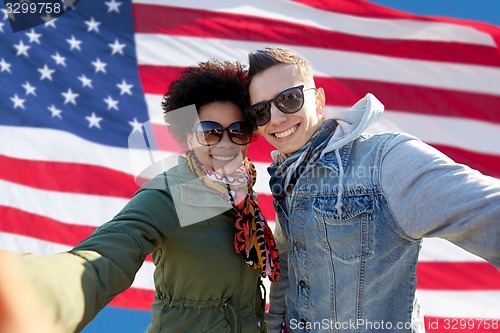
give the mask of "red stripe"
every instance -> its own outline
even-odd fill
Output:
[[[153,129],[154,135],[157,142],[157,146],[159,150],[180,153],[185,152],[186,148],[181,145],[174,136],[170,133],[165,125],[159,124],[154,124]],[[264,162],[268,163],[272,162],[270,154],[274,149],[263,137],[258,134],[254,134],[254,137],[249,147],[247,155],[253,162]]]
[[[490,264],[481,262],[434,262],[422,261],[417,265],[418,289],[435,290],[500,290],[500,271]],[[275,215],[272,200],[272,196],[267,194],[258,194],[258,200],[261,210],[269,221],[275,221]]]
[[[147,94],[164,95],[168,89],[164,89],[169,86],[171,82],[179,78],[184,68],[183,67],[165,66],[143,65],[139,65],[138,70],[144,92]]]
[[[152,127],[155,138],[156,144],[157,149],[161,151],[166,151],[174,153],[182,153],[186,151],[187,147],[184,147],[173,135],[165,124],[153,124]]]
[[[185,67],[167,67],[148,65],[139,65],[138,69],[141,82],[145,93],[148,94],[164,95],[168,90],[170,83],[180,77]]]
[[[418,289],[443,290],[500,290],[500,272],[488,263],[462,262],[456,263],[450,262],[420,262],[417,268],[418,282]],[[0,225],[0,231],[10,233],[32,237],[51,242],[73,246],[89,235],[94,229],[93,227],[72,225],[61,223],[43,216],[28,213],[9,207],[0,206],[0,216],[5,217]],[[274,220],[274,211],[272,205],[272,196],[263,194],[258,194],[259,204],[263,212],[269,220]],[[137,308],[122,300],[122,306]],[[146,305],[139,302],[139,306]]]
[[[432,146],[458,163],[464,164],[485,174],[496,178],[500,178],[500,156],[496,155],[476,152],[454,147],[431,143]],[[269,153],[273,150],[271,145],[261,137],[258,140],[250,144],[248,154],[249,157],[252,161],[271,164],[272,160]]]
[[[265,217],[267,221],[275,221],[276,217],[276,215],[273,204],[273,199],[272,195],[268,194],[258,193],[257,196],[259,206],[261,211]]]
[[[474,152],[455,147],[446,146],[437,144],[430,144],[434,147],[458,163],[464,164],[485,174],[496,178],[500,178],[500,156],[496,155]]]
[[[457,332],[472,333],[486,333],[495,332],[500,329],[500,319],[462,318],[446,318],[431,316],[425,316],[424,323],[426,332],[435,333]],[[154,300],[154,292],[151,290],[136,288],[130,288],[118,295],[111,301],[109,305],[117,307],[127,308],[139,310],[150,310],[151,305]],[[268,304],[266,304],[267,309]]]
[[[417,288],[424,290],[459,290],[463,291],[482,290],[500,290],[500,271],[491,264],[483,262],[429,262],[419,262],[417,269],[418,283]]]
[[[390,110],[437,116],[457,117],[492,122],[500,125],[500,112],[497,112],[500,101],[500,96],[496,96],[477,93],[418,86],[409,84],[391,83],[378,81],[342,78],[315,77],[316,86],[325,88],[327,104],[350,107],[369,92],[374,94],[385,106],[385,110]]]
[[[271,152],[276,149],[264,139],[264,137],[256,133],[254,138],[250,144],[248,150],[247,155],[251,161],[256,162],[263,162],[268,164],[272,163]]]
[[[485,333],[500,332],[500,319],[495,319],[461,318],[445,318],[429,316],[425,316],[425,328],[426,332],[433,333],[459,332],[464,333]]]
[[[152,127],[157,144],[157,148],[162,151],[166,151],[174,153],[180,153],[185,152],[186,148],[183,147],[168,130],[166,126],[162,124],[154,124]],[[248,149],[248,157],[254,162],[262,162],[271,163],[270,152],[275,149],[260,135],[256,134]]]
[[[474,169],[478,170],[482,173],[493,177],[500,178],[500,156],[496,155],[476,152],[454,147],[430,143],[431,145],[458,163],[465,164]],[[272,161],[270,153],[274,148],[260,135],[257,139],[250,144],[248,152],[248,157],[254,162],[266,163],[270,164]],[[155,135],[158,141],[158,146],[161,150],[181,152],[181,148],[167,131],[163,125],[155,125],[154,128]]]
[[[333,1],[311,0],[293,0],[294,2],[301,3],[308,6],[327,11],[371,18],[391,18],[414,19],[422,18],[417,15],[400,11],[375,4],[369,2],[364,0],[341,0]]]
[[[141,310],[150,310],[150,307],[154,300],[154,291],[152,290],[137,288],[129,288],[115,297],[109,304],[109,305],[117,307],[127,308]]]
[[[73,247],[92,233],[95,227],[89,226],[84,226],[65,223],[43,216],[23,211],[12,207],[0,206],[0,216],[2,216],[2,223],[0,223],[0,231],[35,238],[53,243],[64,244]]]
[[[416,20],[429,23],[436,22],[449,23],[459,25],[467,26],[490,35],[494,39],[497,46],[500,45],[500,30],[498,26],[482,22],[447,17],[427,16],[421,16],[414,14],[400,11],[362,0],[341,0],[333,1],[311,0],[292,0],[308,6],[327,11],[370,18],[395,19],[394,24],[398,24],[397,20],[406,19]]]
[[[44,190],[109,196],[125,198],[130,198],[138,188],[132,175],[118,171],[103,167],[77,163],[26,160],[0,155],[0,164],[2,168],[0,175],[0,179],[27,186]],[[119,184],[119,186],[112,185]]]
[[[214,11],[142,4],[135,4],[133,8],[135,19],[135,28],[137,33],[146,33],[221,39],[256,42],[276,43],[373,54],[395,57],[425,60],[442,61],[453,63],[465,63],[500,67],[500,59],[496,48],[486,46],[465,44],[449,42],[438,42],[417,40],[389,39],[366,37],[326,30],[312,27],[306,25],[240,14],[224,13]]]
[[[74,247],[89,236],[96,228],[92,226],[79,225],[66,223],[49,218],[45,216],[31,213],[7,206],[0,206],[0,215],[3,219],[0,225],[0,232],[2,232],[29,237],[35,238],[40,240]],[[146,261],[152,262],[152,255],[146,255]],[[102,221],[103,223],[108,221]]]
[[[457,117],[491,122],[500,124],[500,113],[496,111],[500,102],[500,96],[419,86],[408,84],[391,83],[379,81],[343,78],[315,77],[316,85],[325,89],[327,105],[350,107],[369,92],[373,93],[379,100],[383,102],[387,110],[391,110],[429,115]],[[165,66],[139,66],[139,71],[145,93],[161,95],[165,92],[159,83],[161,81],[169,83],[180,75],[182,68]]]

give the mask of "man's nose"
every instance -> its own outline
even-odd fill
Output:
[[[271,115],[270,124],[274,125],[278,125],[285,121],[286,121],[287,117],[285,113],[281,112],[275,105],[274,103],[271,103],[271,112],[270,110]]]

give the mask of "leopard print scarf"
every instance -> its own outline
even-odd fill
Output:
[[[236,252],[244,259],[248,266],[257,269],[261,269],[261,276],[269,278],[273,282],[278,280],[280,274],[278,250],[271,230],[256,201],[252,189],[256,180],[256,171],[254,166],[248,158],[245,158],[243,165],[230,175],[222,175],[218,173],[210,167],[201,164],[192,151],[188,151],[186,157],[191,171],[197,175],[204,183],[208,187],[216,191],[236,209],[237,213],[237,217],[235,221],[235,228],[234,245]]]

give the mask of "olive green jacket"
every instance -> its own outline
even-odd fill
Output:
[[[236,212],[229,203],[203,185],[190,171],[184,158],[179,158],[179,165],[160,175],[144,185],[114,218],[100,227],[90,236],[68,253],[45,256],[28,255],[23,257],[24,266],[32,278],[54,316],[70,331],[80,331],[104,307],[118,294],[129,287],[147,255],[151,252],[155,268],[154,274],[155,300],[151,307],[152,321],[147,332],[240,332],[244,333],[265,332],[264,321],[265,300],[262,296],[259,271],[248,267],[234,249],[234,221]]]

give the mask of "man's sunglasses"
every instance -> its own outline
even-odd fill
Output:
[[[245,112],[245,114],[251,122],[257,126],[262,126],[269,122],[271,115],[271,103],[274,103],[277,109],[282,112],[288,114],[292,114],[298,112],[302,107],[304,103],[304,90],[317,89],[314,87],[308,87],[304,88],[304,84],[296,87],[289,88],[281,92],[275,97],[267,101],[257,103],[249,107]]]
[[[230,139],[234,144],[241,145],[246,145],[251,141],[253,129],[251,125],[246,121],[238,121],[231,124],[227,127],[224,127],[220,124],[213,121],[201,121],[194,127],[193,131],[199,143],[204,146],[211,146],[216,144],[221,141],[225,131],[227,131]]]

